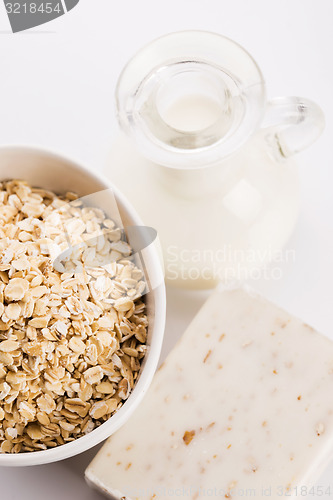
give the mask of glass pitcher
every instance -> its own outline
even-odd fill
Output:
[[[268,263],[283,247],[291,234],[297,219],[299,208],[299,184],[294,155],[305,148],[318,138],[324,128],[324,118],[321,109],[311,101],[297,97],[276,98],[267,103],[263,76],[254,59],[237,43],[218,34],[196,31],[187,31],[167,35],[154,41],[139,51],[127,65],[120,76],[116,93],[117,115],[123,133],[117,138],[109,158],[107,174],[130,199],[146,224],[157,229],[163,250],[166,278],[169,283],[191,288],[211,288],[221,281],[249,278]]]

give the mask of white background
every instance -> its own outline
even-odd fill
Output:
[[[202,29],[218,32],[234,39],[247,48],[260,65],[266,79],[269,97],[280,95],[299,95],[313,99],[321,105],[326,115],[326,130],[320,141],[299,157],[303,199],[300,220],[289,246],[296,250],[296,262],[283,265],[283,278],[278,281],[265,281],[252,284],[267,296],[333,338],[333,236],[332,231],[333,199],[332,192],[333,94],[333,0],[80,0],[78,6],[65,16],[42,27],[19,34],[12,35],[4,6],[0,5],[0,144],[31,144],[43,146],[72,157],[96,170],[104,170],[117,128],[114,116],[114,91],[117,78],[123,66],[139,47],[158,36],[172,31],[186,29]],[[85,486],[83,472],[96,450],[56,464],[22,469],[0,468],[1,499],[16,500],[97,499],[102,497]],[[168,290],[168,317],[164,353],[168,351],[187,325],[204,299],[204,294],[193,294]],[[333,464],[320,483],[326,485],[333,482]]]

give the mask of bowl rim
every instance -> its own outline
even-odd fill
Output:
[[[129,418],[140,403],[149,387],[156,371],[161,351],[164,334],[166,313],[166,295],[164,281],[163,279],[153,291],[155,304],[153,330],[146,360],[140,376],[129,397],[124,404],[116,413],[100,426],[89,433],[71,442],[45,450],[13,454],[0,453],[0,466],[28,466],[46,464],[69,458],[88,450],[109,437],[121,427]],[[102,174],[91,171],[87,166],[80,161],[76,161],[69,157],[46,149],[29,145],[6,145],[0,147],[0,161],[3,152],[13,152],[48,156],[57,161],[65,163],[77,172],[87,176],[100,183],[113,191],[117,200],[136,225],[142,226],[143,224],[135,209],[119,189]],[[160,279],[163,275],[159,258],[156,250],[152,244],[145,249],[146,259],[150,264],[149,272]]]

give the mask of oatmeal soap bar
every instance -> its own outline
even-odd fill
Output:
[[[86,471],[87,481],[114,499],[148,500],[181,497],[193,499],[210,496],[239,500],[245,497],[278,499],[282,496],[296,497],[303,485],[303,493],[317,478],[331,457],[333,442],[333,342],[265,300],[239,289],[212,294],[156,375],[153,383],[141,406],[124,426],[108,440]]]

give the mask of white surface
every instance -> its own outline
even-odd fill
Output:
[[[263,280],[254,285],[270,298],[333,338],[333,270],[332,197],[333,75],[331,52],[333,41],[332,23],[333,5],[332,0],[171,0],[165,1],[147,0],[120,2],[105,0],[82,0],[72,12],[45,26],[22,34],[11,35],[3,4],[0,5],[0,53],[1,57],[0,104],[1,113],[0,128],[0,143],[21,143],[36,144],[53,149],[89,164],[96,170],[104,166],[116,128],[113,101],[114,87],[121,68],[138,47],[161,34],[180,29],[203,29],[217,31],[236,40],[246,47],[258,62],[265,76],[270,98],[279,95],[301,95],[317,101],[324,109],[327,120],[326,130],[321,140],[300,157],[303,200],[301,217],[289,247],[295,247],[296,260],[282,265],[283,274],[281,280]],[[31,468],[0,470],[1,497],[11,500],[54,500],[63,499],[97,500],[100,496],[85,486],[83,472],[93,455],[92,451],[75,458],[56,464]],[[169,291],[168,322],[165,346],[165,353],[180,334],[202,302],[202,296]],[[320,484],[333,483],[333,464]]]

